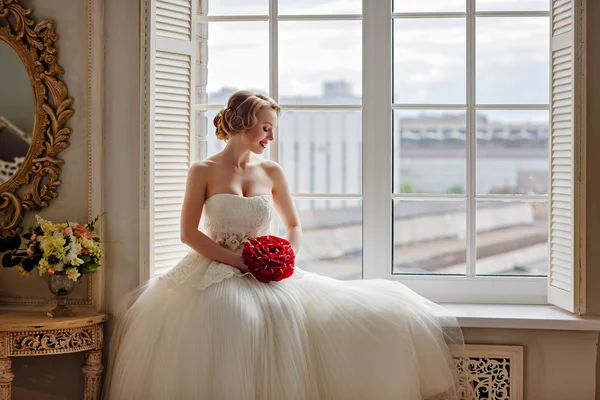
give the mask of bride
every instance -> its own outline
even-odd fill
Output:
[[[240,253],[247,239],[266,234],[276,209],[287,229],[287,237],[295,251],[299,251],[301,239],[300,223],[282,169],[275,163],[258,157],[273,139],[280,108],[272,99],[256,93],[243,91],[233,94],[214,120],[217,138],[227,141],[225,150],[190,167],[181,219],[181,239],[192,249],[169,273],[154,279],[130,294],[123,304],[111,342],[111,353],[104,397],[111,400],[160,399],[251,400],[452,399],[461,391],[450,348],[464,343],[457,323],[443,308],[421,297],[400,283],[384,280],[340,281],[295,268],[293,276],[280,282],[262,283],[249,274]],[[204,231],[197,229],[202,216]]]

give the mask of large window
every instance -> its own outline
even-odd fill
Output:
[[[362,111],[362,4],[361,0],[343,1],[283,1],[253,0],[241,2],[202,1],[197,26],[201,42],[199,49],[200,73],[197,88],[201,102],[197,107],[202,116],[203,156],[209,156],[221,150],[226,144],[216,139],[212,121],[218,109],[225,105],[228,97],[235,91],[248,88],[271,96],[282,106],[282,110],[276,141],[265,155],[279,163],[286,173],[303,226],[303,247],[298,255],[298,263],[305,269],[342,279],[361,279],[363,266],[362,213],[363,146]],[[283,234],[280,224],[277,220],[272,229]]]
[[[216,140],[212,119],[234,90],[251,89],[270,95],[283,106],[275,142],[263,156],[277,161],[285,169],[304,227],[304,242],[298,260],[303,268],[341,279],[379,278],[399,280],[434,301],[475,302],[552,303],[574,312],[581,309],[580,295],[585,278],[583,254],[585,218],[583,159],[585,104],[585,30],[582,3],[578,0],[396,0],[350,1],[322,0],[150,0],[144,14],[142,160],[144,202],[141,211],[141,230],[148,233],[148,242],[142,248],[141,281],[169,270],[189,249],[179,242],[179,217],[188,166],[196,160],[217,153],[225,144]],[[274,221],[272,232],[282,234],[280,221]]]
[[[393,200],[393,274],[459,275],[470,278],[489,276],[546,276],[548,267],[549,63],[549,1],[405,1],[395,0],[393,8]]]
[[[548,267],[549,63],[549,2],[535,0],[514,2],[481,0],[365,2],[364,14],[362,2],[258,0],[224,2],[201,0],[197,25],[200,69],[196,83],[199,102],[202,158],[212,155],[226,145],[215,138],[212,118],[233,91],[249,88],[272,96],[283,108],[274,146],[264,155],[280,163],[288,176],[302,220],[305,240],[298,260],[303,268],[345,280],[374,276],[412,280],[428,276],[447,277],[537,277],[537,288],[542,287]],[[388,104],[389,131],[363,120],[366,113],[381,113],[362,99]],[[363,226],[387,213],[387,225],[381,225],[377,240],[363,240]],[[363,84],[370,75],[388,82],[363,98]],[[382,158],[371,164],[364,157],[366,144],[379,147]],[[368,46],[381,46],[382,60],[362,60]],[[389,257],[365,257],[363,247],[376,243],[372,253],[390,253]],[[363,200],[382,204],[376,215],[363,208]],[[363,29],[365,20],[388,28]],[[377,64],[388,62],[389,78],[376,76],[387,69]],[[371,265],[389,259],[389,266]],[[380,187],[363,194],[363,188]]]

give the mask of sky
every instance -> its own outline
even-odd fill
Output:
[[[516,17],[506,18],[478,17],[476,23],[477,38],[476,55],[476,95],[478,103],[525,104],[544,104],[548,102],[549,17]],[[466,23],[464,18],[403,18],[394,20],[393,30],[394,72],[394,98],[397,103],[461,104],[466,102]],[[278,25],[279,96],[319,96],[322,92],[322,82],[328,80],[345,80],[352,84],[353,92],[359,97],[362,93],[362,21],[280,21]],[[208,92],[214,92],[223,87],[252,88],[268,92],[269,72],[268,21],[237,22],[211,22],[208,31],[208,61],[208,83]],[[305,14],[360,13],[362,1],[358,0],[279,0],[279,14]],[[268,0],[209,0],[208,15],[259,15],[268,13]],[[394,12],[465,11],[466,0],[394,0]],[[477,0],[477,9],[481,11],[501,11],[548,10],[548,0]]]

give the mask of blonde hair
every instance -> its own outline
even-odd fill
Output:
[[[216,137],[221,140],[226,140],[232,136],[252,128],[256,126],[259,112],[265,107],[269,107],[276,111],[279,116],[280,109],[279,105],[272,99],[261,94],[249,91],[238,91],[230,96],[226,108],[221,109],[212,122],[216,128]]]

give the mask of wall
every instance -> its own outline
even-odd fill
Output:
[[[106,263],[109,267],[106,271],[106,309],[113,313],[124,294],[135,287],[139,282],[139,264],[140,242],[144,237],[139,228],[139,214],[141,199],[139,188],[141,179],[139,158],[140,152],[140,33],[139,29],[140,7],[138,0],[105,0],[106,34],[106,81],[105,142],[106,148],[105,179],[106,191],[105,204],[107,212],[106,231],[107,241],[121,243],[106,246]],[[109,323],[109,332],[113,323]]]
[[[60,37],[58,42],[59,54],[59,62],[66,72],[63,78],[74,101],[73,106],[74,114],[67,124],[73,131],[70,141],[70,147],[59,156],[67,161],[61,176],[62,184],[59,188],[59,197],[52,203],[51,207],[40,212],[42,216],[54,220],[85,220],[87,211],[87,177],[85,173],[87,166],[87,48],[87,1],[55,0],[24,0],[20,3],[27,8],[34,8],[33,19],[39,22],[47,18],[55,20],[57,24],[56,32]],[[48,357],[26,357],[13,359],[13,369],[16,376],[14,382],[14,399],[22,399],[51,400],[80,398],[83,388],[80,365],[84,362],[82,353]],[[23,295],[27,297],[39,297],[49,295],[47,287],[43,280],[34,276],[27,278],[20,277],[15,269],[0,269],[0,294],[7,297]],[[85,285],[81,285],[74,294],[85,299],[86,293]],[[30,223],[34,213],[27,216],[26,224]]]
[[[524,400],[592,400],[596,398],[596,368],[598,337],[598,333],[590,332],[491,329],[464,329],[465,342],[475,344],[491,344],[520,345],[524,346]]]
[[[600,196],[600,157],[595,153],[600,147],[600,115],[597,111],[600,107],[600,56],[600,1],[587,0],[587,7],[587,86],[587,117],[586,126],[587,132],[586,153],[586,200],[587,204],[586,223],[586,237],[587,243],[586,252],[587,274],[586,281],[587,313],[591,315],[600,315],[600,246],[596,245],[600,240],[600,207],[598,207]],[[597,362],[596,393],[600,398],[600,351]]]
[[[121,243],[106,245],[106,307],[110,312],[126,291],[138,283],[138,243],[140,239],[138,220],[139,204],[137,189],[139,183],[138,140],[139,122],[139,0],[105,0],[105,25],[106,37],[105,144],[106,148],[105,179],[106,240]],[[85,133],[85,121],[87,28],[86,1],[78,0],[23,0],[23,5],[36,8],[34,15],[38,20],[47,17],[55,19],[61,39],[61,63],[67,71],[67,83],[78,107],[76,113],[82,117],[81,122],[74,119],[72,126],[75,132]],[[80,399],[83,388],[80,366],[84,362],[81,354],[28,358],[15,358],[13,365],[16,376],[13,387],[15,400],[53,400]],[[83,165],[79,165],[78,153],[69,149],[64,154],[68,166],[62,174],[63,184],[59,195],[48,211],[54,215],[66,211],[70,217],[85,215],[85,173],[85,151]],[[81,193],[71,186],[80,185]],[[67,188],[73,189],[71,196],[67,192]],[[0,274],[0,291],[3,280]]]
[[[25,8],[35,8],[31,18],[38,22],[48,18],[56,21],[56,33],[60,38],[57,43],[59,64],[67,71],[62,77],[73,100],[73,117],[66,123],[72,130],[69,147],[58,156],[66,161],[60,177],[62,183],[58,189],[58,198],[51,202],[50,207],[38,212],[41,216],[56,221],[84,221],[87,216],[87,141],[87,74],[88,70],[87,55],[87,1],[55,0],[24,0],[20,2]],[[31,276],[29,280],[21,277],[15,268],[8,269],[0,268],[0,297],[13,298],[17,297],[40,298],[50,297],[46,283],[38,277]],[[72,297],[79,299],[85,299],[87,295],[87,285],[77,285]],[[27,227],[33,220],[35,213],[27,213],[24,223]],[[27,88],[29,94],[31,89]]]
[[[105,122],[106,154],[106,179],[107,241],[121,241],[106,248],[106,307],[112,313],[125,292],[138,283],[138,258],[140,242],[144,236],[138,229],[138,216],[140,205],[139,180],[139,77],[139,6],[137,0],[105,0],[106,34],[106,99]],[[465,336],[468,342],[484,344],[521,344],[525,346],[525,400],[590,400],[595,398],[597,345],[598,337],[596,333],[584,332],[466,329]],[[83,360],[77,355],[16,359],[15,399],[63,400],[80,398],[81,386],[79,367]],[[60,26],[68,20],[60,13],[70,11],[80,1],[62,0],[37,0],[34,5],[44,4],[44,9],[51,9]],[[75,204],[73,199],[60,198],[56,201],[64,206]],[[83,89],[85,78],[79,82],[69,82],[71,91],[76,87]],[[595,18],[600,22],[598,7],[594,6]]]
[[[586,229],[587,249],[586,260],[588,267],[588,274],[586,278],[587,289],[586,291],[588,307],[587,312],[593,315],[600,315],[600,246],[596,245],[600,240],[600,207],[598,207],[600,196],[600,157],[595,153],[600,147],[600,113],[596,110],[600,109],[600,1],[588,0],[587,5],[587,104],[587,139],[586,176],[587,182],[586,186],[587,198]]]

